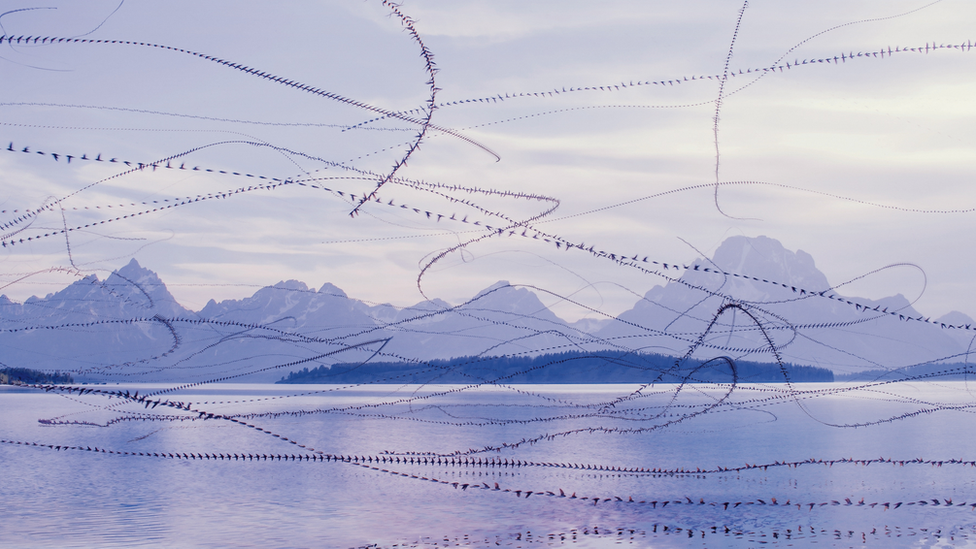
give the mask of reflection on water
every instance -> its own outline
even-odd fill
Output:
[[[165,395],[170,401],[188,404],[191,411],[93,394],[53,394],[4,387],[0,397],[3,478],[0,489],[5,515],[0,527],[0,544],[6,547],[131,547],[135,546],[258,547],[462,547],[637,546],[692,547],[782,545],[966,546],[976,540],[976,495],[970,386],[963,382],[851,386],[840,384],[797,385],[795,393],[774,385],[716,386],[656,386],[634,394],[635,386],[526,386],[467,389],[454,386],[378,386],[349,389],[331,386],[219,385]],[[151,394],[158,386],[99,386],[104,390]]]

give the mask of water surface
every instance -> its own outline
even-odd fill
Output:
[[[976,539],[974,461],[972,388],[964,382],[882,385],[798,384],[792,394],[785,385],[649,387],[636,394],[637,385],[479,387],[214,385],[157,396],[188,405],[194,412],[94,394],[57,394],[5,387],[0,392],[0,456],[5,470],[0,495],[6,517],[0,525],[0,544],[6,547],[365,547],[558,547],[651,546],[655,547],[852,546],[968,546]],[[166,386],[130,385],[96,386],[101,390],[150,393]]]

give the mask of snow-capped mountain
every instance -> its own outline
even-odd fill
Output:
[[[813,258],[804,252],[786,250],[778,241],[763,236],[752,238],[737,236],[725,240],[710,260],[696,260],[675,280],[651,289],[634,307],[595,335],[609,341],[625,340],[635,347],[683,355],[705,334],[695,354],[700,357],[723,355],[762,361],[775,361],[767,337],[773,342],[783,361],[825,367],[839,373],[882,368],[891,369],[951,357],[965,351],[959,340],[968,336],[961,330],[945,330],[934,324],[900,319],[921,317],[901,294],[876,301],[845,296],[833,291],[825,275],[816,268]],[[957,311],[949,315],[956,325],[970,324],[973,320]]]
[[[568,338],[589,338],[585,334],[573,329],[547,309],[532,292],[500,282],[484,290],[464,304],[456,307],[437,299],[400,309],[387,305],[370,305],[348,297],[342,290],[328,283],[315,292],[299,281],[287,281],[260,290],[249,298],[210,303],[197,314],[225,335],[222,343],[205,351],[193,359],[216,364],[256,365],[253,356],[266,363],[273,359],[285,361],[300,349],[314,358],[301,367],[369,359],[378,350],[377,360],[410,361],[482,354],[500,355],[535,351],[566,343]],[[261,326],[263,330],[249,330],[230,333],[220,327],[220,322],[232,322],[236,331],[245,326]],[[283,333],[267,333],[270,328]]]
[[[211,301],[197,313],[181,308],[156,275],[133,260],[102,282],[93,274],[43,298],[32,297],[20,305],[0,296],[0,367],[23,367],[48,371],[68,371],[80,380],[201,381],[226,378],[241,381],[275,381],[292,369],[341,362],[365,361],[376,354],[376,360],[423,360],[480,354],[505,355],[551,348],[589,336],[553,315],[532,292],[499,282],[458,307],[436,299],[405,308],[368,304],[350,297],[332,283],[315,290],[296,280],[279,282],[241,300]]]
[[[485,289],[463,304],[455,305],[436,299],[403,308],[363,303],[329,283],[316,290],[294,280],[279,282],[243,299],[209,303],[196,313],[179,305],[156,274],[133,261],[102,281],[92,274],[56,293],[17,304],[0,295],[0,366],[71,372],[79,379],[102,381],[274,381],[293,370],[339,362],[431,360],[474,355],[530,355],[564,350],[597,349],[636,350],[683,356],[693,349],[695,358],[721,356],[767,362],[776,360],[769,341],[783,360],[797,364],[827,367],[839,373],[881,368],[892,369],[930,361],[960,362],[973,341],[974,331],[941,328],[941,324],[960,326],[974,323],[970,317],[955,311],[934,322],[905,321],[921,317],[901,294],[876,301],[843,297],[834,291],[809,254],[787,250],[774,238],[731,237],[710,258],[666,271],[672,280],[649,291],[634,307],[610,321],[567,323],[548,310],[532,291],[501,281]]]
[[[42,298],[32,297],[21,303],[12,302],[4,296],[0,297],[0,361],[4,366],[76,372],[82,376],[99,372],[110,372],[117,375],[134,373],[137,369],[166,358],[179,347],[179,339],[167,319],[186,317],[191,313],[178,304],[156,275],[133,260],[102,282],[93,274],[75,282],[58,292]]]

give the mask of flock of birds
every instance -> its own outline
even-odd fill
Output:
[[[848,508],[892,512],[923,507],[947,512],[976,511],[976,500],[957,501],[944,494],[917,500],[885,500],[872,497],[828,499],[785,497],[747,497],[725,500],[703,495],[678,497],[570,491],[557,487],[504,486],[502,481],[465,482],[445,477],[443,471],[554,470],[639,479],[699,479],[823,467],[953,468],[954,475],[976,468],[976,456],[938,459],[870,458],[812,459],[736,465],[668,467],[539,460],[519,456],[520,449],[573,436],[657,433],[717,411],[757,411],[780,405],[796,405],[854,390],[874,391],[886,385],[930,380],[959,373],[959,367],[893,381],[866,383],[854,388],[801,388],[792,383],[773,341],[752,307],[709,287],[693,284],[681,276],[690,270],[792,293],[795,299],[827,300],[862,314],[881,316],[909,324],[927,324],[950,332],[976,332],[972,324],[949,324],[845,297],[834,291],[805,288],[793,282],[659,258],[646,250],[614,249],[547,231],[539,225],[559,207],[559,198],[536,193],[432,182],[406,176],[404,167],[432,137],[458,139],[499,160],[498,153],[458,131],[435,123],[438,110],[474,104],[486,105],[575,94],[616,93],[630,88],[720,84],[718,96],[709,102],[715,109],[716,181],[666,191],[673,194],[715,187],[717,208],[719,187],[731,185],[768,185],[758,181],[720,181],[718,127],[723,99],[769,75],[802,70],[813,65],[878,62],[896,56],[971,52],[972,41],[890,47],[784,62],[795,47],[767,67],[731,68],[732,45],[722,74],[684,76],[537,91],[517,91],[449,101],[438,101],[437,64],[414,21],[398,3],[379,0],[417,48],[427,78],[425,102],[416,109],[393,111],[217,56],[158,43],[78,37],[0,35],[0,46],[147,48],[197,58],[251,77],[366,113],[370,118],[341,128],[343,133],[376,129],[376,122],[391,121],[405,126],[388,130],[415,132],[409,140],[339,161],[254,140],[222,141],[153,159],[131,160],[109,154],[53,149],[44,144],[9,141],[5,153],[66,168],[98,164],[118,171],[73,192],[25,209],[0,209],[0,247],[12,253],[60,238],[70,245],[71,239],[93,229],[119,225],[219,200],[230,200],[252,193],[299,189],[346,204],[352,217],[383,208],[430,225],[449,226],[459,237],[458,243],[429,255],[421,262],[416,286],[425,295],[424,278],[442,260],[490,239],[510,239],[587,256],[611,269],[625,269],[658,281],[672,282],[726,301],[710,322],[723,324],[727,313],[750,317],[765,339],[761,349],[729,346],[719,349],[727,355],[768,352],[782,369],[785,388],[722,386],[720,395],[705,404],[677,405],[679,395],[697,380],[668,389],[674,397],[665,406],[622,407],[643,397],[650,383],[608,402],[584,405],[555,399],[496,380],[473,380],[469,386],[321,409],[290,408],[251,412],[244,399],[241,412],[223,412],[179,394],[206,385],[237,380],[256,371],[209,377],[165,389],[111,389],[96,385],[34,384],[23,387],[74,399],[114,417],[97,421],[64,416],[38,419],[48,428],[100,427],[112,428],[153,423],[226,423],[295,447],[290,454],[241,448],[235,451],[130,450],[98,444],[71,444],[5,439],[0,443],[26,451],[84,452],[116,457],[206,462],[255,462],[337,464],[468,493],[503,494],[523,500],[564,500],[589,506],[637,509],[646,514],[676,508],[692,513],[703,510],[735,514],[758,509],[813,513],[822,508]],[[258,422],[333,413],[373,420],[406,420],[458,428],[579,422],[571,427],[444,453],[399,452],[352,455],[326,452]],[[976,536],[976,526],[959,527],[950,531],[894,527],[861,532],[798,527],[751,530],[728,526],[694,527],[679,524],[680,515],[673,522],[640,529],[582,529],[556,534],[519,533],[491,540],[493,544],[573,542],[591,536],[625,539],[663,535],[702,539],[719,534],[758,541],[828,538],[849,540],[899,536],[963,539]],[[266,325],[249,325],[223,320],[154,315],[62,324],[37,323],[0,329],[6,335],[46,330],[84,330],[108,324],[164,325],[173,339],[168,348],[136,362],[158,365],[187,344],[181,327],[189,325],[267,331],[267,339],[296,340],[301,344],[340,345],[337,341]],[[546,400],[557,412],[535,414],[528,406],[511,405],[526,416],[432,420],[400,410],[487,385]],[[87,193],[136,175],[201,173],[230,183],[224,190],[140,201],[82,202]],[[318,163],[322,169],[289,177],[207,166],[192,157],[201,150],[233,143]],[[916,409],[863,421],[836,424],[839,428],[871,427],[944,411],[970,413],[975,404],[916,402]],[[589,105],[518,116],[479,125],[486,126],[576,110],[608,108],[644,108],[638,105]],[[385,172],[357,167],[357,161],[392,150],[399,155]],[[389,186],[414,191],[420,197],[441,199],[442,209],[384,195]],[[489,540],[446,538],[398,546],[487,545]],[[139,378],[113,363],[72,373]],[[521,217],[487,203],[496,199],[537,209]],[[707,332],[679,337],[689,346],[687,358],[704,346]],[[287,395],[283,399],[361,388],[357,385]],[[318,356],[266,367],[268,371],[316,362]],[[386,340],[370,339],[342,347],[382,348]],[[909,212],[970,213],[976,209],[923,210],[895,207]],[[79,276],[84,272],[70,260],[71,266],[48,269]],[[640,427],[610,426],[609,421],[648,421]],[[114,110],[110,107],[52,104],[47,107]],[[802,328],[841,328],[845,324],[827,322]],[[340,185],[369,183],[368,190],[340,189]],[[760,396],[730,400],[746,391],[760,391]],[[725,91],[726,84],[747,80],[738,90]],[[415,315],[414,321],[444,313],[435,311]],[[131,284],[151,301],[149,290]],[[970,517],[951,519],[976,524]],[[850,197],[835,198],[870,204]]]

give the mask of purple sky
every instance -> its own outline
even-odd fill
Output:
[[[833,285],[900,262],[845,288],[843,293],[873,298],[902,293],[932,318],[955,309],[976,316],[976,297],[971,284],[976,130],[976,50],[930,48],[975,40],[976,4],[966,1],[750,2],[742,15],[723,91],[718,129],[720,186],[716,195],[715,103],[742,3],[723,1],[665,2],[473,2],[408,0],[401,5],[436,62],[437,104],[425,140],[392,182],[353,219],[348,193],[360,196],[377,185],[361,171],[387,175],[420,129],[414,122],[389,118],[348,129],[378,116],[373,111],[275,83],[187,53],[137,45],[62,43],[0,43],[0,142],[0,184],[2,239],[17,243],[0,249],[0,292],[16,300],[47,294],[93,271],[102,278],[134,257],[161,276],[182,304],[198,310],[210,298],[240,297],[283,279],[299,279],[315,287],[330,281],[354,297],[404,306],[419,302],[418,274],[438,254],[487,232],[472,221],[499,227],[498,212],[517,224],[538,215],[555,202],[454,190],[453,185],[558,199],[559,208],[531,226],[573,242],[680,264],[711,253],[726,237],[766,235],[812,255]],[[421,108],[430,93],[419,45],[381,2],[85,2],[54,1],[38,6],[3,1],[0,35],[141,41],[198,52],[300,82],[391,113]],[[420,284],[427,295],[457,302],[498,280],[537,285],[615,315],[661,280],[586,254],[519,235],[484,239],[443,256],[426,270]],[[152,212],[156,208],[269,182],[271,178],[305,182],[209,199]],[[147,164],[178,155],[167,168],[133,171],[114,159]],[[573,321],[587,312],[547,298],[559,315]],[[449,129],[500,155],[501,161],[469,142],[441,131]],[[556,90],[561,92],[495,101],[483,99]],[[888,56],[888,48],[923,48]],[[450,186],[413,188],[408,181]],[[789,62],[791,69],[754,72]]]

